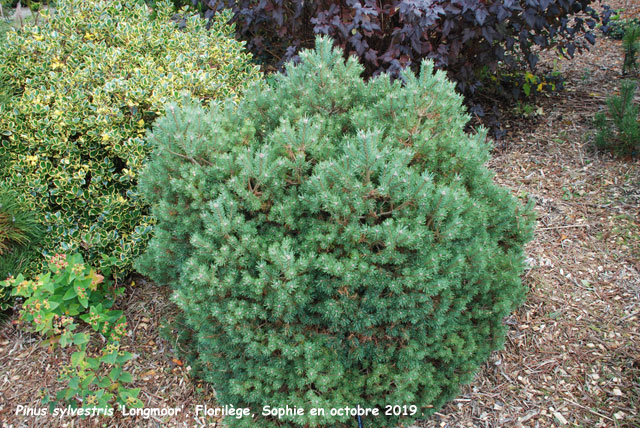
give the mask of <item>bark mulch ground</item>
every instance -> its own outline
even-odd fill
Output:
[[[502,149],[489,164],[496,173],[496,181],[512,189],[517,197],[534,199],[539,220],[535,237],[528,247],[528,266],[523,279],[529,290],[527,302],[506,320],[508,331],[504,349],[494,353],[470,385],[465,386],[455,400],[419,426],[424,428],[501,427],[640,428],[640,161],[616,158],[591,149],[593,114],[604,107],[606,98],[620,89],[622,60],[620,42],[600,38],[594,48],[571,61],[559,60],[556,65],[566,78],[566,92],[535,102],[536,116],[512,123]],[[132,327],[126,346],[137,356],[130,365],[146,407],[178,407],[184,409],[178,417],[123,417],[83,419],[15,416],[17,405],[39,407],[39,391],[44,388],[55,390],[57,367],[68,361],[69,355],[49,351],[36,336],[22,332],[14,316],[0,325],[0,421],[3,427],[162,427],[219,426],[220,420],[193,418],[195,404],[215,406],[215,391],[189,376],[189,368],[175,356],[175,345],[159,336],[163,319],[175,312],[165,291],[137,279],[137,286],[128,285],[125,301],[120,302]],[[625,0],[617,2],[629,15],[640,12],[639,4]],[[551,67],[555,58],[551,55],[544,61]]]

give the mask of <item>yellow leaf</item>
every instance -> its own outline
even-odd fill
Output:
[[[156,375],[156,371],[153,369],[151,369],[141,374],[141,377],[150,377]]]
[[[137,123],[137,124],[139,127],[143,127],[145,123],[143,119],[140,119]]]

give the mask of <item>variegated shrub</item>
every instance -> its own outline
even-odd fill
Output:
[[[60,0],[55,12],[38,26],[28,26],[9,33],[0,53],[0,75],[6,75],[18,92],[0,107],[0,179],[22,194],[37,213],[47,232],[41,243],[43,254],[80,251],[88,262],[98,265],[103,255],[115,255],[121,272],[129,269],[133,258],[142,250],[154,224],[147,207],[136,192],[137,175],[151,149],[145,141],[145,131],[156,117],[164,114],[165,103],[180,100],[186,91],[204,102],[212,99],[235,98],[260,75],[242,44],[231,37],[233,29],[226,24],[230,16],[223,15],[216,18],[208,30],[203,20],[190,16],[175,16],[169,1],[152,11],[142,2],[130,0]]]

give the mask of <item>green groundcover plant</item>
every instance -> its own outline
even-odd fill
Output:
[[[251,407],[261,420],[227,418],[233,427],[353,426],[352,416],[329,416],[330,409],[348,406],[379,407],[384,415],[366,421],[368,427],[388,427],[432,413],[445,403],[503,341],[503,318],[525,297],[521,279],[523,246],[532,235],[532,211],[520,205],[508,190],[492,183],[492,174],[484,165],[490,154],[484,131],[469,135],[463,130],[469,119],[451,82],[429,62],[423,63],[419,77],[407,72],[401,81],[382,75],[366,83],[360,76],[363,70],[354,57],[345,62],[341,52],[327,39],[318,39],[315,51],[302,51],[300,65],[288,64],[285,75],[276,75],[266,88],[255,87],[236,107],[233,103],[214,103],[208,109],[195,102],[168,108],[168,114],[157,122],[149,138],[155,148],[151,160],[140,179],[141,191],[150,202],[158,222],[155,234],[138,268],[160,283],[169,284],[190,328],[201,376],[214,385],[220,403]],[[297,406],[307,410],[303,416],[260,417],[264,405],[275,407]],[[417,406],[418,412],[384,416],[385,405]],[[310,415],[310,407],[327,409],[324,417]]]
[[[108,410],[114,403],[129,407],[140,407],[143,403],[138,399],[139,389],[125,386],[133,381],[132,375],[124,369],[124,364],[132,359],[132,354],[121,349],[120,342],[127,332],[127,321],[121,310],[112,310],[115,298],[123,292],[125,288],[116,288],[110,279],[111,273],[109,268],[100,273],[85,263],[80,253],[68,257],[64,254],[56,254],[48,259],[48,272],[29,281],[21,273],[15,278],[10,276],[4,283],[13,287],[13,294],[26,299],[20,311],[20,319],[36,332],[45,337],[51,349],[71,347],[74,352],[70,353],[69,363],[60,368],[58,380],[65,385],[52,397],[48,391],[44,391],[43,402],[53,406],[63,403],[75,408]],[[114,263],[112,258],[106,264]]]
[[[241,43],[230,37],[234,29],[226,24],[230,16],[218,16],[209,28],[196,16],[184,16],[178,20],[173,19],[175,12],[170,1],[159,2],[154,12],[142,2],[131,0],[61,0],[56,2],[56,10],[38,25],[27,25],[16,31],[9,31],[0,51],[0,77],[11,82],[13,95],[0,105],[0,178],[25,197],[47,231],[40,244],[43,253],[50,255],[58,251],[81,252],[89,263],[101,263],[103,254],[116,257],[118,270],[126,271],[149,237],[153,221],[136,192],[137,174],[150,151],[143,135],[155,117],[163,114],[166,102],[180,99],[185,92],[201,100],[235,97],[259,75],[257,68],[251,65]]]

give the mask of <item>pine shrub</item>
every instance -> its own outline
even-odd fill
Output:
[[[630,25],[625,31],[622,41],[622,45],[624,52],[624,58],[622,71],[624,75],[632,71],[638,71],[637,57],[640,50],[640,25],[636,24],[634,25]]]
[[[239,42],[232,37],[233,28],[227,25],[229,14],[215,17],[210,29],[196,16],[186,16],[179,25],[172,18],[175,12],[170,1],[159,2],[155,12],[136,0],[61,0],[56,2],[56,10],[38,25],[27,25],[16,31],[9,31],[0,51],[0,77],[11,82],[13,87],[8,100],[0,105],[0,178],[29,200],[30,206],[46,229],[46,234],[41,243],[41,252],[50,255],[60,252],[81,252],[89,264],[98,265],[105,256],[116,256],[121,273],[130,268],[133,258],[140,253],[150,235],[153,220],[136,192],[137,175],[149,153],[149,147],[144,138],[145,131],[157,116],[163,115],[166,102],[182,99],[184,91],[201,100],[236,96],[260,74]]]
[[[594,122],[597,132],[595,139],[595,143],[596,147],[601,149],[610,150],[619,155],[626,156],[636,156],[640,155],[640,108],[634,102],[634,98],[637,87],[635,82],[628,80],[622,83],[620,90],[620,95],[611,96],[607,99],[608,115],[601,111],[595,115]]]
[[[328,39],[317,39],[315,51],[302,51],[299,65],[287,64],[286,74],[276,75],[266,88],[252,88],[238,105],[218,102],[205,109],[198,102],[169,107],[167,116],[157,121],[149,139],[155,150],[140,179],[140,188],[158,220],[155,235],[137,267],[160,283],[170,285],[191,335],[202,377],[214,385],[220,403],[251,407],[258,416],[263,406],[306,408],[303,416],[227,419],[233,427],[320,426],[353,426],[350,416],[329,416],[329,409],[350,406],[416,405],[420,410],[414,416],[380,416],[365,423],[371,427],[389,426],[430,414],[443,405],[503,341],[502,319],[525,297],[520,278],[524,245],[532,233],[531,210],[522,207],[509,191],[492,183],[492,174],[484,165],[490,156],[484,130],[474,135],[462,131],[469,119],[451,82],[429,62],[423,62],[419,76],[408,72],[393,84],[386,73],[365,83],[360,76],[364,68],[352,57],[343,62],[343,52]],[[309,407],[326,408],[326,418],[309,415]]]

